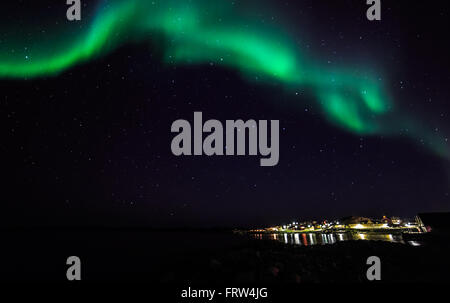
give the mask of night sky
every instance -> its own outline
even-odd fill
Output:
[[[276,54],[264,54],[264,64],[249,67],[235,56],[260,52],[259,45],[237,36],[232,42],[243,47],[231,54],[227,48],[204,53],[201,61],[196,57],[202,50],[191,36],[187,43],[194,51],[186,62],[167,59],[173,37],[157,31],[141,33],[134,23],[120,31],[121,38],[105,47],[83,59],[50,70],[29,68],[19,60],[41,62],[65,49],[77,49],[70,41],[88,35],[90,26],[103,16],[99,7],[114,6],[116,1],[83,1],[82,22],[67,22],[65,1],[3,1],[0,5],[0,151],[1,167],[0,226],[19,226],[88,225],[172,227],[251,226],[275,224],[305,219],[337,218],[350,215],[373,216],[413,216],[419,212],[448,211],[450,199],[450,149],[446,144],[450,131],[449,83],[450,49],[447,31],[450,21],[448,1],[382,0],[382,21],[367,21],[365,0],[299,0],[295,1],[233,1],[231,10],[211,11],[199,1],[184,1],[201,9],[201,15],[214,25],[221,24],[227,30],[243,27],[276,44],[278,38],[304,62],[320,68],[305,68],[304,80],[293,79],[291,71],[270,77]],[[171,124],[178,119],[193,121],[194,111],[202,111],[204,119],[280,120],[280,162],[274,167],[259,167],[259,156],[222,157],[175,157],[171,151]],[[382,84],[382,93],[389,96],[388,113],[379,119],[364,111],[364,125],[359,128],[332,117],[324,104],[331,100],[317,98],[329,88],[310,79],[313,70],[322,78],[343,68],[357,74],[369,74]],[[229,64],[211,58],[222,51]]]

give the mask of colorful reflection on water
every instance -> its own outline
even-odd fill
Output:
[[[256,239],[267,240],[274,240],[282,242],[286,244],[300,245],[304,246],[332,244],[339,242],[353,240],[362,240],[383,241],[397,243],[406,243],[404,242],[401,234],[366,233],[349,233],[344,232],[340,233],[271,233],[258,233],[253,235]],[[421,243],[414,241],[408,241],[407,243],[414,246],[419,246]]]

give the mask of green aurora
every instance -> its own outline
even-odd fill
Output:
[[[101,2],[87,27],[52,33],[34,35],[30,44],[30,37],[18,37],[4,41],[0,53],[0,78],[25,79],[54,76],[74,66],[110,52],[121,45],[137,41],[164,41],[165,61],[170,64],[202,64],[213,62],[218,65],[234,68],[250,80],[256,77],[282,83],[289,89],[303,89],[315,99],[325,118],[334,125],[358,135],[403,135],[413,139],[446,159],[450,159],[450,150],[444,137],[421,126],[413,118],[401,113],[396,107],[380,78],[368,72],[363,72],[363,68],[339,68],[331,69],[318,59],[314,59],[300,50],[287,29],[257,25],[245,10],[236,8],[231,2],[198,0],[185,1],[165,0],[117,0]]]

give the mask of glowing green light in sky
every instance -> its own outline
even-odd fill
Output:
[[[413,119],[401,118],[380,80],[369,73],[357,73],[345,68],[331,70],[318,60],[309,57],[299,49],[293,38],[288,38],[289,30],[281,28],[271,28],[255,25],[254,20],[238,9],[231,2],[198,0],[185,1],[163,0],[113,0],[102,2],[99,6],[88,27],[65,33],[34,35],[33,47],[27,47],[30,41],[23,37],[6,40],[0,50],[0,77],[20,79],[55,75],[75,65],[104,54],[122,44],[133,41],[153,41],[155,36],[164,37],[165,60],[169,63],[180,64],[201,64],[209,62],[238,69],[244,76],[264,78],[278,81],[293,89],[303,88],[312,94],[327,120],[335,125],[354,133],[362,135],[380,134],[385,135],[398,134],[401,127],[413,130],[407,135],[415,139],[426,139],[430,148],[442,156],[450,159],[450,152],[443,138],[430,131],[411,126]]]

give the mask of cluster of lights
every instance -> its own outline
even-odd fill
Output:
[[[310,222],[306,222],[300,223],[294,220],[291,224],[283,225],[280,227],[274,227],[270,230],[285,230],[296,229],[294,230],[302,229],[302,230],[314,228],[315,229],[343,228],[342,222],[338,221],[328,222],[324,220],[322,224],[318,224],[314,221]],[[411,228],[417,225],[410,222],[406,222],[401,225],[397,223],[392,226],[385,222],[381,223],[376,221],[373,223],[369,222],[363,222],[355,224],[349,224],[345,227],[353,229],[363,229],[386,228],[393,228],[398,227]],[[399,219],[395,221],[401,222]],[[386,217],[383,217],[384,220]]]

